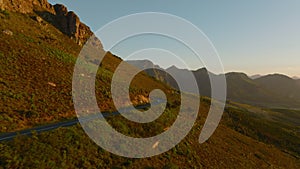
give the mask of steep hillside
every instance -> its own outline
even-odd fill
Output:
[[[1,75],[0,80],[0,117],[1,121],[0,128],[0,132],[8,132],[65,119],[74,118],[75,116],[72,100],[72,76],[76,58],[81,49],[76,40],[60,29],[56,25],[41,18],[37,19],[39,12],[25,13],[15,12],[4,10],[0,12],[0,41],[0,71]],[[96,92],[99,100],[101,110],[110,111],[114,108],[111,101],[110,92],[110,80],[115,69],[122,60],[108,52],[98,72]],[[158,88],[167,89],[164,85],[142,73],[132,82],[131,94],[136,105],[143,97],[141,96],[147,96],[151,88]],[[41,12],[44,8],[38,8]],[[52,18],[58,18],[54,14]],[[102,48],[100,41],[98,45]],[[45,7],[45,12],[49,9]],[[58,22],[63,25],[63,21]]]
[[[19,137],[12,142],[4,143],[0,143],[0,148],[1,152],[6,152],[0,154],[0,163],[3,167],[12,168],[19,166],[26,168],[123,168],[140,168],[144,169],[153,168],[250,168],[299,168],[300,164],[297,158],[283,152],[271,145],[267,145],[256,140],[241,134],[223,125],[231,122],[223,121],[214,134],[205,144],[199,144],[198,139],[205,117],[209,105],[203,101],[201,109],[201,114],[189,135],[178,145],[174,148],[163,154],[149,158],[137,159],[126,158],[114,155],[104,150],[96,145],[87,137],[79,126],[58,129],[54,131],[43,133],[39,135],[34,134],[33,138],[27,137]],[[149,129],[136,126],[127,125],[121,121],[117,116],[112,119],[110,119],[117,129],[123,133],[129,134],[135,133],[135,136],[142,136],[146,133],[149,136]],[[163,131],[166,126],[164,125],[167,119],[163,118],[161,122],[156,125],[147,126],[154,130],[150,130],[150,134],[159,130]],[[173,112],[169,110],[168,114],[172,116]]]
[[[26,14],[17,13],[5,10],[1,12],[0,17],[1,23],[0,28],[1,32],[0,36],[1,40],[0,50],[1,80],[0,86],[1,96],[0,108],[1,116],[1,132],[16,130],[48,121],[54,121],[62,119],[72,113],[71,86],[72,69],[78,52],[80,51],[80,47],[72,40],[67,36],[62,33],[55,27],[44,20],[40,23],[33,18],[38,16],[36,13]]]
[[[91,33],[87,26],[79,22],[79,18],[74,14],[61,5],[52,6],[45,0],[30,0],[26,1],[16,0],[0,0],[0,23],[0,75],[0,133],[19,130],[45,124],[66,120],[75,117],[72,99],[72,76],[76,58],[86,39]],[[274,134],[274,125],[266,126],[266,130],[249,133],[256,124],[261,124],[265,119],[249,118],[249,112],[238,109],[227,109],[221,124],[208,142],[200,145],[198,141],[199,135],[209,108],[210,100],[206,98],[201,98],[202,103],[197,121],[189,135],[176,147],[165,153],[151,158],[139,159],[132,159],[120,157],[109,153],[93,143],[83,131],[79,125],[37,134],[33,132],[31,136],[20,136],[11,141],[0,142],[0,168],[211,168],[299,168],[299,158],[295,155],[288,153],[293,152],[290,147],[298,142],[293,142],[287,146],[274,144],[283,137],[274,136],[272,141],[265,144],[255,137],[260,134]],[[178,94],[168,86],[148,76],[145,72],[140,72],[131,83],[130,94],[132,102],[136,105],[148,102],[149,91],[155,88],[163,89],[169,98],[166,111],[159,119],[152,123],[142,125],[124,120],[121,116],[113,116],[107,119],[115,129],[129,136],[142,137],[154,135],[162,132],[172,125],[178,113]],[[118,57],[108,52],[98,71],[96,82],[96,92],[99,108],[106,111],[115,111],[111,99],[110,86],[113,73],[122,60]],[[207,77],[202,78],[207,70],[203,69],[195,72],[200,80],[206,81]],[[289,134],[291,128],[286,128],[284,136]],[[235,123],[240,120],[247,123]],[[97,47],[101,48],[100,40]],[[244,78],[246,84],[250,83]]]

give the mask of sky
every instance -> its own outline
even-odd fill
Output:
[[[244,72],[249,75],[260,74],[282,73],[291,76],[296,76],[300,77],[300,1],[296,0],[289,0],[285,1],[279,0],[257,0],[247,1],[233,0],[219,1],[213,0],[207,1],[197,0],[163,0],[101,0],[77,1],[63,0],[48,0],[53,4],[59,3],[65,5],[68,9],[76,12],[82,21],[94,31],[96,31],[108,23],[120,17],[135,13],[146,12],[158,12],[167,13],[178,16],[187,20],[201,29],[214,45],[221,59],[225,72]],[[140,46],[155,42],[155,37],[148,36],[144,42],[141,37],[133,38],[132,42],[129,40],[126,48],[131,45],[134,50],[133,44]],[[124,51],[125,45],[112,52],[124,58],[126,55]],[[168,57],[161,57],[160,60],[162,67],[167,67],[170,60]],[[191,63],[191,69],[197,69],[203,66]],[[155,43],[159,45],[164,43]],[[140,43],[136,43],[138,39]]]

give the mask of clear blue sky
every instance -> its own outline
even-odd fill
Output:
[[[292,76],[300,76],[300,0],[253,0],[249,1],[231,0],[221,1],[213,0],[207,1],[193,0],[162,0],[102,0],[76,1],[64,0],[49,0],[50,4],[59,3],[66,5],[68,9],[76,12],[80,17],[83,22],[90,26],[93,31],[97,30],[109,22],[122,16],[139,12],[160,12],[173,14],[188,20],[200,28],[209,38],[213,43],[218,51],[224,66],[225,71],[238,71],[245,72],[250,75],[257,74],[282,73]]]

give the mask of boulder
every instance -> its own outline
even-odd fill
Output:
[[[39,23],[42,23],[43,21],[43,19],[41,17],[37,16],[36,15],[33,19]]]
[[[13,36],[13,32],[11,30],[5,29],[4,31],[3,29],[3,34],[10,36]]]

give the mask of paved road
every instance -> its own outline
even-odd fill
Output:
[[[79,122],[78,119],[74,119],[69,121],[56,123],[55,124],[51,124],[34,128],[24,130],[16,132],[6,133],[0,135],[0,142],[2,141],[6,141],[14,139],[17,135],[25,135],[30,136],[32,133],[34,131],[38,133],[39,133],[56,129],[60,127],[65,127],[72,126],[78,123]]]
[[[24,135],[29,136],[33,133],[31,132],[35,132],[39,133],[56,129],[62,127],[67,127],[75,125],[80,122],[77,120],[79,119],[75,119],[73,120],[72,120],[61,122],[56,123],[43,126],[33,128],[20,131],[17,132],[5,133],[0,134],[0,142],[4,141],[8,141],[13,139],[17,136],[20,135]],[[110,113],[103,113],[103,117],[107,117],[115,115],[119,115],[119,112],[114,112]],[[97,117],[99,118],[98,114],[89,116],[85,119],[82,121],[86,120],[87,121],[94,119]],[[135,107],[138,109],[142,109],[149,108],[150,106],[150,104],[144,104],[146,105],[142,105]],[[159,102],[155,104],[159,104],[160,101],[157,101]]]

